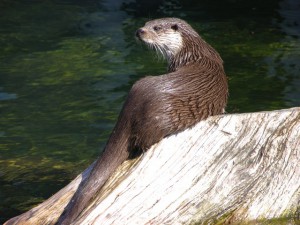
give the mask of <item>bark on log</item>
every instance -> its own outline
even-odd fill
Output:
[[[140,224],[206,224],[242,222],[256,221],[278,218],[288,218],[288,224],[298,224],[300,215],[300,107],[276,111],[226,115],[212,117],[181,133],[166,138],[154,146],[138,159],[133,161],[128,161],[121,165],[103,189],[88,206],[74,224]],[[6,222],[5,224],[54,224],[82,180],[86,178],[90,171],[92,165],[71,183],[47,200],[31,210]]]

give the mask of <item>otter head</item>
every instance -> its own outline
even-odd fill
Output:
[[[150,47],[154,49],[164,57],[168,62],[169,66],[169,70],[175,70],[179,67],[187,64],[191,62],[191,61],[195,62],[201,58],[201,44],[205,43],[200,37],[196,31],[188,24],[184,21],[180,19],[176,18],[161,18],[163,19],[158,19],[147,22],[144,27],[141,28],[136,31],[136,37]]]
[[[136,31],[136,37],[147,44],[149,47],[153,48],[160,53],[168,60],[172,58],[179,52],[183,45],[182,40],[182,36],[179,30],[179,24],[171,18],[166,19],[159,19],[150,21],[146,23],[144,27],[141,28]]]

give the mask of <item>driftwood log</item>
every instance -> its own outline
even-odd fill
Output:
[[[121,165],[102,190],[97,195],[74,224],[131,224],[228,224],[236,223],[251,224],[265,224],[269,221],[279,218],[281,222],[275,224],[300,224],[300,107],[277,111],[239,114],[231,114],[212,117],[181,133],[166,138],[154,146],[136,160],[128,161]],[[54,224],[82,180],[87,177],[93,164],[71,183],[47,200],[29,211],[4,223],[7,224]]]

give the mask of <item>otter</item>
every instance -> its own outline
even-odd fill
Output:
[[[166,59],[168,64],[168,70],[166,74],[155,76],[147,76],[137,81],[132,87],[124,104],[116,124],[101,155],[94,165],[93,169],[87,179],[83,180],[73,197],[58,220],[57,224],[69,225],[75,220],[87,205],[89,201],[102,187],[119,165],[139,151],[144,152],[157,142],[168,136],[184,130],[211,116],[223,113],[227,103],[228,89],[227,79],[224,71],[222,59],[216,50],[203,40],[191,26],[183,20],[176,18],[163,18],[147,22],[144,26],[136,31],[136,37],[148,46],[154,49]]]

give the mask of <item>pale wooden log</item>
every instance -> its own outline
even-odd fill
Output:
[[[299,221],[300,207],[300,107],[277,111],[239,114],[231,114],[212,117],[199,123],[193,128],[167,138],[155,145],[137,160],[122,164],[103,189],[79,217],[74,224],[131,224],[186,224],[195,223],[199,224],[208,223],[213,224],[217,221],[225,223],[242,221],[247,222],[259,219],[283,218],[288,217],[292,225]],[[73,194],[82,178],[81,175],[67,186],[49,199],[31,210],[7,222],[6,224],[53,224]],[[83,178],[88,175],[92,165],[83,174]]]

